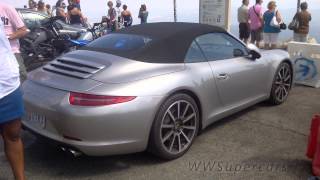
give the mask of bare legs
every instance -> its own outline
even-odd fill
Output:
[[[258,41],[251,39],[250,43],[256,45],[259,49],[260,47],[260,41]]]
[[[2,133],[1,133],[4,140],[5,153],[10,164],[15,178],[17,180],[25,180],[24,169],[24,158],[23,145],[20,136],[21,127],[21,123],[20,118],[16,120],[12,121],[3,125],[2,126]]]
[[[276,49],[277,45],[275,44],[271,44],[271,49]]]
[[[244,44],[248,44],[248,39],[247,39],[242,40],[246,43]]]
[[[270,44],[266,43],[265,42],[264,49],[268,49],[266,50],[271,49],[276,49],[277,48],[277,44],[271,44],[271,46],[270,48]]]
[[[260,41],[256,41],[255,45],[259,48],[260,48]]]
[[[248,39],[246,39],[240,38],[240,40],[244,42],[246,44],[248,44]]]

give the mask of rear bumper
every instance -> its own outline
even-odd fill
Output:
[[[112,155],[127,154],[144,151],[146,149],[146,145],[144,143],[134,142],[122,142],[110,144],[98,144],[94,145],[87,143],[89,142],[78,143],[80,142],[70,140],[57,136],[48,135],[48,133],[40,133],[39,130],[35,129],[31,126],[25,123],[26,122],[21,122],[23,123],[23,128],[37,137],[43,139],[48,142],[48,143],[58,147],[62,147],[80,152],[83,154],[90,156],[101,156]]]
[[[33,133],[52,140],[67,147],[71,147],[87,155],[94,156],[99,156],[131,153],[144,151],[147,147],[150,130],[157,110],[161,102],[162,97],[138,97],[132,101],[125,103],[107,106],[97,107],[83,107],[70,105],[68,101],[69,92],[64,91],[43,86],[27,81],[24,85],[24,98],[26,109],[26,114],[22,122],[24,127]],[[44,123],[35,122],[34,119],[44,121]],[[30,120],[32,116],[33,121]]]
[[[22,125],[22,129],[29,132],[33,135],[40,139],[44,140],[44,141],[50,145],[54,146],[58,148],[61,147],[62,149],[62,147],[74,150],[81,153],[82,154],[84,153],[80,151],[80,150],[75,147],[73,147],[68,144],[67,144],[57,141],[54,140],[40,134],[35,131],[34,131],[28,127],[23,124]]]

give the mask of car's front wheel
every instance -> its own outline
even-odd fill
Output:
[[[170,97],[162,104],[153,124],[150,136],[149,146],[149,150],[155,155],[168,160],[175,159],[181,156],[188,151],[194,140],[198,132],[199,126],[199,111],[197,105],[192,97],[186,94],[177,94]]]
[[[287,98],[291,89],[292,84],[293,74],[292,70],[290,66],[287,62],[284,62],[280,64],[278,68],[273,81],[272,90],[271,90],[269,102],[272,104],[277,105],[282,104]]]

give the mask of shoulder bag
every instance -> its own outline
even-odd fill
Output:
[[[297,13],[289,24],[288,28],[291,30],[293,30],[293,31],[298,29],[299,28],[299,24],[298,15]]]

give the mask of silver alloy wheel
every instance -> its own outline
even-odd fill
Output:
[[[166,111],[162,119],[160,130],[161,143],[167,152],[173,154],[177,154],[187,149],[190,145],[195,136],[198,120],[197,113],[194,108],[192,104],[184,100],[180,100],[175,102],[171,105],[169,107]]]
[[[282,64],[280,68],[276,77],[275,84],[276,88],[275,89],[275,95],[276,99],[280,102],[283,102],[287,97],[291,88],[292,78],[291,70],[289,66],[286,64]]]

